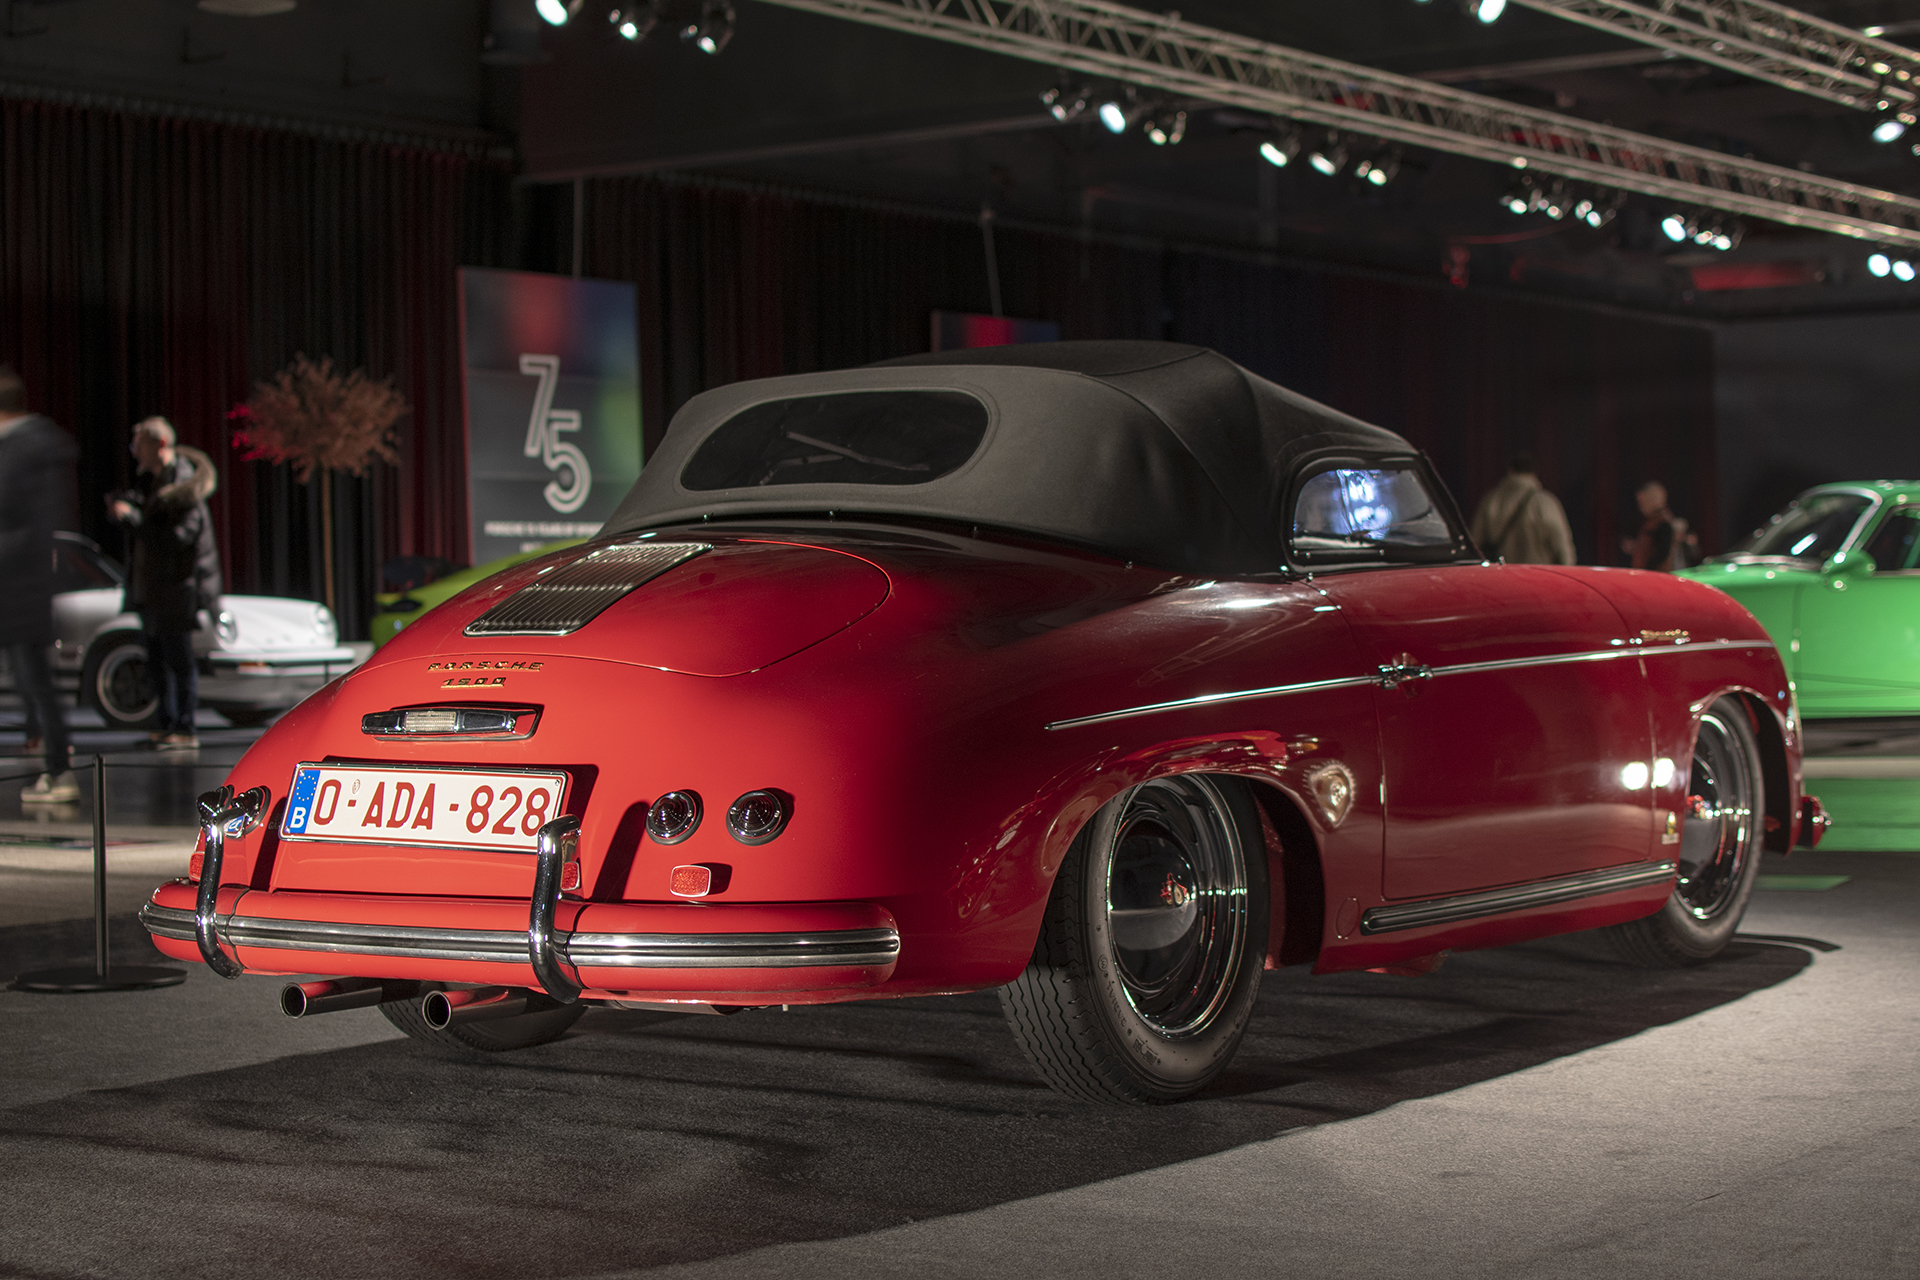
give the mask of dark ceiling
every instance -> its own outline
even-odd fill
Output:
[[[738,0],[734,38],[717,57],[700,53],[676,32],[699,15],[699,0],[660,0],[667,17],[639,43],[619,39],[602,11],[620,0],[589,0],[566,28],[545,27],[526,0],[302,0],[292,12],[248,19],[203,12],[187,0],[57,0],[12,5],[14,29],[41,31],[0,42],[0,78],[11,92],[74,90],[404,131],[491,135],[516,148],[529,181],[560,183],[581,176],[674,171],[977,214],[1086,234],[1168,241],[1708,317],[1920,308],[1920,286],[1868,273],[1869,244],[1750,220],[1744,241],[1728,252],[1670,243],[1657,228],[1668,207],[1637,197],[1600,230],[1536,213],[1515,217],[1497,202],[1513,172],[1479,161],[1411,149],[1386,187],[1258,160],[1266,119],[1193,102],[1183,143],[1155,147],[1136,130],[1115,137],[1087,115],[1062,125],[1045,115],[1037,96],[1057,79],[1051,68],[747,0]],[[1893,191],[1920,195],[1920,163],[1908,143],[1874,144],[1863,113],[1680,58],[1519,6],[1484,26],[1452,0],[1187,0],[1185,20],[1489,95]],[[1920,40],[1920,0],[1806,0],[1802,8],[1839,23],[1886,26],[1891,39]]]

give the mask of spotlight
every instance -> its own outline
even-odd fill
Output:
[[[1583,211],[1577,204],[1574,215],[1589,226],[1596,229],[1606,226],[1618,215],[1621,202],[1618,196],[1605,199],[1592,199],[1580,202],[1587,206]]]
[[[1361,161],[1355,168],[1355,174],[1373,186],[1383,187],[1392,181],[1401,168],[1401,159],[1397,152],[1390,150]]]
[[[681,33],[682,39],[691,43],[703,53],[716,55],[723,51],[732,38],[735,20],[734,8],[727,0],[704,0],[699,21],[684,28]]]
[[[1912,116],[1905,111],[1888,109],[1884,111],[1876,117],[1871,129],[1871,137],[1876,142],[1884,144],[1891,143],[1901,138],[1914,121]]]
[[[1084,112],[1089,105],[1090,95],[1085,88],[1066,84],[1062,84],[1049,89],[1040,95],[1041,100],[1055,120],[1063,123],[1075,118]]]
[[[1339,139],[1337,133],[1330,131],[1322,143],[1309,152],[1307,157],[1309,165],[1318,172],[1329,177],[1337,175],[1345,167],[1348,156],[1348,149]]]
[[[1684,243],[1692,233],[1688,220],[1680,213],[1671,213],[1660,222],[1661,232],[1673,243]]]
[[[1532,211],[1536,194],[1534,187],[1529,181],[1522,179],[1510,186],[1499,198],[1499,203],[1510,212],[1517,216],[1524,215]]]
[[[1891,270],[1894,277],[1903,282],[1913,282],[1916,277],[1916,270],[1913,263],[1903,258],[1892,261]]]
[[[579,12],[585,0],[535,0],[535,10],[542,19],[552,26],[563,26]]]
[[[608,22],[619,36],[629,41],[639,41],[649,34],[658,21],[658,16],[649,5],[616,8],[609,11]]]
[[[1570,210],[1570,202],[1568,192],[1563,184],[1555,183],[1548,191],[1536,196],[1536,207],[1550,218],[1557,221],[1565,218]]]
[[[1131,124],[1138,109],[1122,96],[1113,96],[1102,101],[1098,108],[1098,115],[1101,122],[1109,131],[1117,135],[1124,133]]]
[[[1507,0],[1465,0],[1464,7],[1469,15],[1484,24],[1492,24],[1502,16],[1507,6]]]
[[[1869,271],[1875,278],[1885,278],[1891,271],[1891,261],[1887,253],[1877,252],[1868,257],[1867,266]]]
[[[1157,146],[1176,145],[1184,138],[1187,122],[1187,113],[1183,110],[1162,110],[1150,115],[1145,122],[1144,131],[1149,141]]]
[[[1276,129],[1274,136],[1260,143],[1259,153],[1264,160],[1276,167],[1285,168],[1300,151],[1301,141],[1298,129],[1290,128]]]

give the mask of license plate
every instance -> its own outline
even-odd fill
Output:
[[[561,814],[567,779],[565,773],[469,771],[465,770],[302,764],[296,767],[281,833],[284,839],[435,846],[522,852],[535,851],[539,826]]]

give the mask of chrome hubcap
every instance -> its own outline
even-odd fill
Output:
[[[1130,793],[1116,824],[1107,859],[1106,918],[1111,957],[1131,1006],[1147,1024],[1169,1039],[1200,1033],[1215,1019],[1231,991],[1235,967],[1246,927],[1246,856],[1217,786],[1203,778],[1176,778],[1145,783]]]
[[[1698,920],[1709,921],[1727,911],[1736,897],[1753,848],[1757,817],[1752,807],[1755,790],[1751,758],[1724,720],[1712,712],[1702,718],[1694,749],[1686,804],[1682,823],[1676,896],[1686,910]]]

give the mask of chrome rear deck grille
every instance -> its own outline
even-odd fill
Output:
[[[467,625],[464,632],[469,637],[509,635],[565,635],[577,630],[631,591],[686,560],[711,549],[709,544],[644,542],[600,547],[541,577],[512,594]]]

